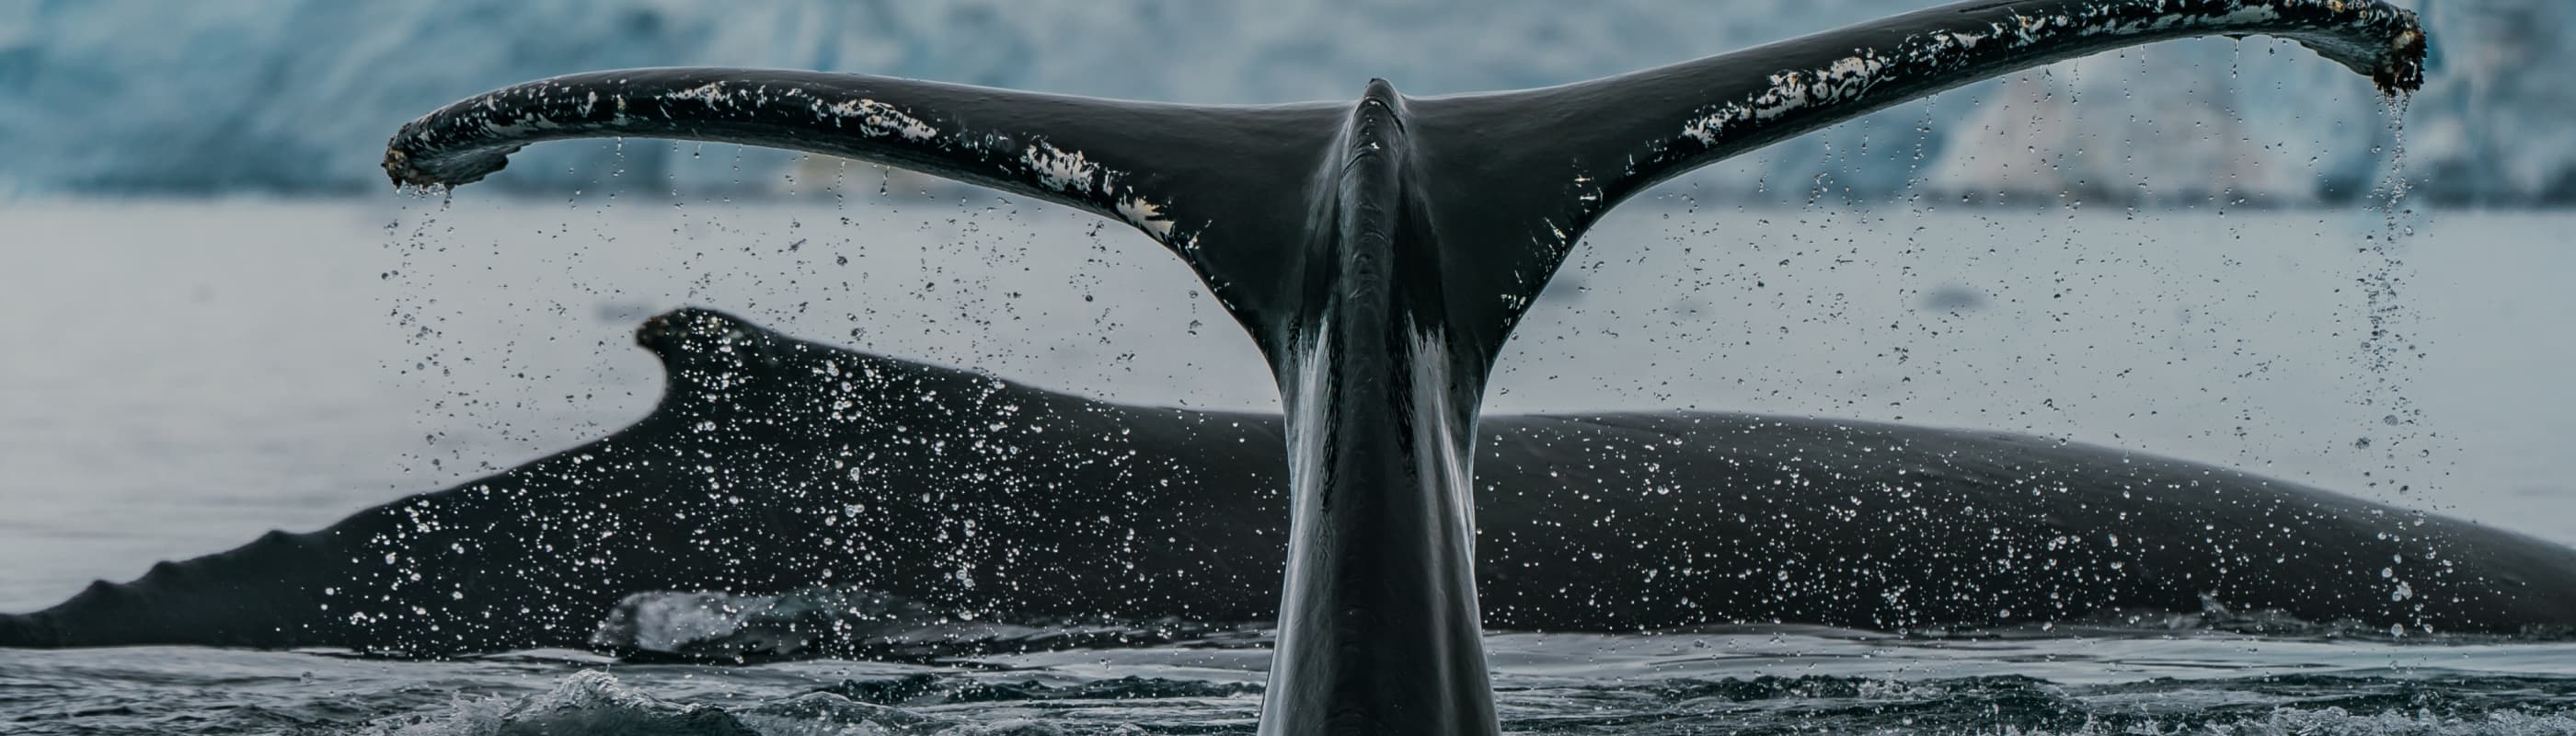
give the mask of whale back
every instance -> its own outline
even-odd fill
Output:
[[[790,339],[715,312],[690,309],[654,318],[638,336],[664,362],[668,388],[653,415],[608,437],[501,473],[362,511],[321,531],[268,534],[236,550],[159,565],[132,583],[102,583],[40,614],[0,616],[0,647],[183,644],[272,647],[331,646],[422,655],[593,645],[592,633],[626,595],[706,589],[762,595],[822,585],[890,592],[977,620],[1110,617],[1232,622],[1275,617],[1288,545],[1285,440],[1279,416],[1106,404],[964,371]],[[1476,556],[1483,623],[1497,629],[1618,632],[1775,621],[1898,631],[1953,631],[2046,624],[2161,629],[2175,616],[2197,621],[2215,607],[2367,632],[2530,634],[2576,633],[2576,550],[2508,532],[2204,464],[2004,433],[1750,414],[1671,413],[1488,416],[1476,446]]]

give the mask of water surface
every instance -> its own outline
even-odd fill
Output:
[[[993,198],[731,203],[583,196],[568,204],[396,201],[17,204],[0,210],[9,266],[0,273],[0,530],[0,611],[50,606],[93,579],[133,579],[153,561],[229,549],[270,528],[315,529],[365,506],[504,468],[609,431],[643,414],[660,388],[658,368],[628,337],[644,315],[689,303],[733,311],[788,333],[1130,402],[1275,409],[1272,384],[1250,346],[1177,261],[1141,239],[1044,206]],[[1594,233],[1516,335],[1496,380],[1490,411],[1675,408],[1746,410],[2017,430],[2216,462],[2576,544],[2576,415],[2562,378],[2576,359],[2576,292],[2561,288],[2576,216],[2549,213],[2436,216],[2389,261],[2361,248],[2382,223],[2364,212],[2088,213],[1977,210],[1691,209],[1677,199],[1621,211]],[[1921,639],[1789,627],[1613,636],[1500,633],[1488,641],[1508,728],[1535,733],[2576,733],[2576,650],[2557,642],[2253,634],[2147,627]],[[1249,733],[1267,650],[1257,632],[1008,655],[960,652],[893,663],[814,661],[731,666],[625,663],[587,652],[536,652],[457,662],[376,661],[325,654],[158,648],[0,653],[0,732],[69,733]],[[2393,301],[2411,349],[2376,367],[2364,348],[2362,278],[2396,267],[2404,278]]]

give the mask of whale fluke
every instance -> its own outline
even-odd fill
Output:
[[[1656,183],[1741,153],[1910,100],[2003,74],[2121,47],[2198,35],[2273,35],[2295,41],[2372,80],[2383,94],[2401,94],[2421,87],[2426,44],[2412,12],[2365,0],[1985,0],[1940,6],[1860,25],[1658,68],[1540,89],[1417,100],[1423,142],[1453,181],[1470,182],[1483,215],[1514,213],[1519,219],[1489,217],[1479,239],[1495,243],[1570,240],[1610,208]]]
[[[1285,406],[1292,521],[1278,645],[1261,721],[1263,734],[1495,734],[1479,636],[1471,468],[1483,389],[1506,336],[1595,217],[1648,185],[1772,141],[1984,77],[2112,48],[2186,36],[2274,34],[2297,40],[2394,91],[2419,84],[2424,40],[2413,14],[2373,0],[1975,0],[1685,64],[1539,90],[1409,99],[1384,80],[1371,80],[1354,104],[1219,107],[1094,100],[857,75],[718,69],[629,70],[544,79],[464,100],[405,126],[389,144],[384,168],[399,185],[458,185],[497,171],[510,151],[531,142],[572,137],[633,136],[736,142],[861,158],[1030,195],[1118,218],[1146,232],[1188,262],[1267,356]]]
[[[1617,76],[1523,91],[1407,98],[1411,166],[1427,169],[1407,195],[1428,204],[1413,238],[1443,242],[1440,274],[1476,344],[1490,354],[1569,248],[1601,213],[1657,182],[1778,140],[1981,79],[2109,49],[2181,37],[2271,35],[2291,39],[2399,94],[2420,87],[2427,44],[2413,13],[2375,0],[1975,0],[1689,62]],[[859,74],[739,68],[648,68],[574,74],[510,86],[460,101],[405,125],[390,141],[383,166],[397,185],[454,187],[481,181],[525,145],[553,140],[623,136],[735,143],[831,155],[896,166],[1075,207],[1132,225],[1185,258],[1238,317],[1298,309],[1293,277],[1318,268],[1309,237],[1352,150],[1335,153],[1350,105],[1323,102],[1254,106],[1213,106],[1096,99]],[[1281,315],[1245,319],[1268,351]]]
[[[1103,100],[864,75],[763,69],[661,68],[575,74],[508,87],[456,103],[404,126],[389,145],[383,167],[398,185],[459,187],[504,168],[507,155],[530,143],[571,138],[626,136],[737,143],[805,151],[897,166],[1063,204],[1128,223],[1184,257],[1236,314],[1281,304],[1273,270],[1302,244],[1281,234],[1303,230],[1310,215],[1303,176],[1323,165],[1342,110],[1325,104],[1230,108]],[[1221,241],[1230,245],[1209,250],[1201,244]]]

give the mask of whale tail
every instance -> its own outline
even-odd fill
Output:
[[[1975,0],[1662,68],[1534,90],[1406,99],[1407,165],[1433,174],[1409,178],[1412,235],[1428,242],[1456,340],[1488,359],[1584,230],[1611,207],[1658,182],[1765,144],[1972,81],[2113,48],[2187,36],[2269,34],[2296,40],[2395,93],[2419,86],[2426,43],[2413,14],[2373,0]],[[383,166],[396,184],[462,186],[502,169],[509,154],[532,142],[587,137],[631,136],[737,143],[839,156],[897,166],[1072,206],[1133,225],[1189,262],[1223,304],[1275,355],[1300,310],[1312,307],[1317,274],[1332,271],[1313,226],[1337,207],[1338,177],[1359,152],[1347,148],[1350,105],[1204,106],[1092,99],[855,74],[719,68],[659,68],[577,74],[515,85],[458,102],[408,124],[390,141]]]

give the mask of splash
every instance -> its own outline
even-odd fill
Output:
[[[1525,679],[1501,694],[1514,733],[1661,736],[1718,732],[2054,735],[2157,734],[2375,736],[2535,736],[2576,730],[2576,714],[2554,704],[2567,688],[2555,679],[2456,675],[2438,680],[2393,673],[2352,675],[2294,674],[2239,679],[2163,678],[2117,683],[2067,683],[2012,673],[1914,678],[1804,673],[1658,678],[1615,685],[1571,683],[1551,677]],[[1017,734],[1248,733],[1257,683],[1154,677],[1082,678],[1058,672],[870,674],[803,688],[804,692],[725,697],[720,704],[659,697],[645,691],[673,689],[678,680],[665,673],[631,673],[631,683],[597,669],[566,674],[542,693],[457,700],[443,709],[379,719],[356,730],[371,736],[501,736],[507,734],[815,734],[955,736]]]
[[[662,591],[630,594],[599,624],[590,641],[593,647],[639,662],[675,661],[728,663],[823,658],[926,662],[1000,653],[1165,645],[1182,642],[1211,649],[1267,645],[1259,624],[1191,621],[1173,618],[1140,619],[1003,616],[941,608],[892,593],[845,587],[816,587],[775,595],[737,595],[706,591]]]
[[[2413,485],[2398,480],[2402,473],[2413,469],[2407,459],[2409,449],[2419,459],[2431,456],[2429,448],[2421,446],[2430,436],[2419,427],[2422,411],[2407,390],[2423,352],[2411,331],[2418,316],[2401,301],[2412,268],[2404,261],[2406,246],[2416,233],[2416,214],[2407,201],[2412,187],[2406,171],[2405,118],[2412,96],[2401,93],[2383,97],[2389,142],[2385,148],[2386,172],[2371,198],[2382,222],[2378,232],[2364,236],[2362,251],[2374,261],[2358,281],[2364,296],[2365,333],[2360,343],[2360,362],[2366,383],[2358,403],[2379,411],[2378,427],[2354,440],[2354,448],[2378,454],[2381,466],[2370,474],[2370,486],[2405,494],[2413,492]]]
[[[547,692],[522,698],[493,698],[458,700],[448,713],[389,719],[360,732],[372,736],[501,736],[505,734],[760,734],[723,709],[701,705],[682,705],[663,701],[621,685],[616,677],[600,670],[586,670],[565,677]]]

